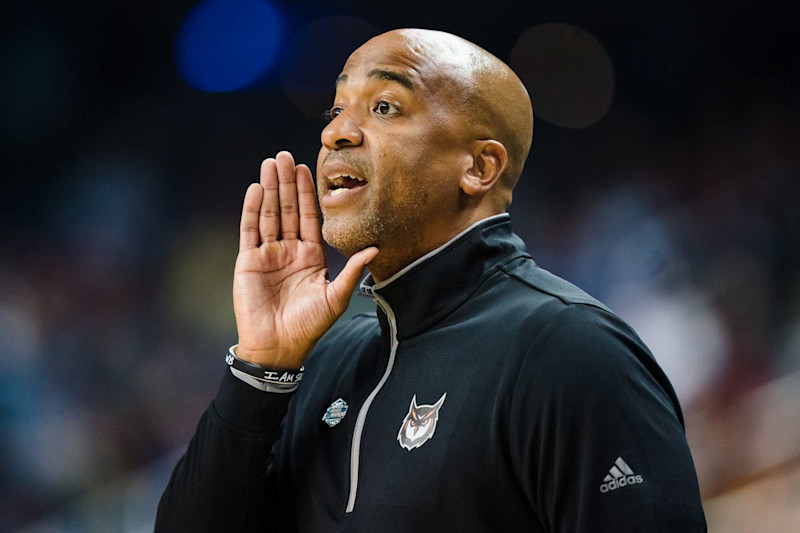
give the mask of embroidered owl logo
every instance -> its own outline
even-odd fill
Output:
[[[444,402],[447,394],[445,392],[438,401],[432,405],[417,405],[416,400],[416,395],[413,396],[408,413],[404,419],[398,434],[397,439],[401,447],[410,450],[420,447],[433,436],[436,426],[440,409]]]

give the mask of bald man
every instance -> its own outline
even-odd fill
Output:
[[[336,82],[336,93],[317,162],[317,193],[309,169],[284,152],[262,163],[260,183],[251,184],[245,196],[233,292],[239,339],[226,356],[229,368],[160,502],[157,531],[364,531],[705,532],[705,522],[678,401],[665,375],[632,329],[600,303],[576,287],[537,267],[511,226],[506,210],[530,147],[533,123],[530,99],[518,77],[499,59],[459,37],[429,30],[397,30],[373,38],[351,55]],[[371,273],[361,282],[360,292],[376,301],[378,311],[338,322],[367,263]],[[327,281],[322,238],[350,258],[337,279]]]

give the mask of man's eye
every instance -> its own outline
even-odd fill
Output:
[[[384,115],[389,115],[398,112],[397,108],[391,104],[386,101],[379,101],[376,105],[374,110],[379,114]]]
[[[326,121],[330,122],[340,114],[341,114],[341,108],[336,107],[323,111],[323,117]]]

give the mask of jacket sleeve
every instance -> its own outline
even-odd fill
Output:
[[[582,304],[564,305],[554,318],[535,338],[522,365],[512,401],[511,434],[512,456],[522,477],[521,483],[545,528],[554,533],[577,532],[660,532],[689,533],[707,531],[695,471],[685,436],[680,406],[671,385],[647,349],[630,327],[610,312]]]
[[[293,531],[291,503],[284,496],[288,491],[278,485],[275,465],[272,460],[273,445],[279,436],[282,423],[292,393],[276,393],[259,391],[226,371],[216,397],[202,416],[186,452],[177,464],[159,504],[155,527],[156,532],[280,531],[281,533]]]

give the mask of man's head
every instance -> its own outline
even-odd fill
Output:
[[[372,272],[391,273],[443,243],[476,220],[505,211],[531,145],[533,121],[530,99],[522,83],[506,64],[479,47],[457,36],[437,31],[407,29],[388,32],[371,39],[351,54],[339,77],[329,125],[323,131],[317,170],[318,188],[324,220],[323,234],[327,242],[348,256],[368,246],[376,245],[381,251],[371,264]]]

